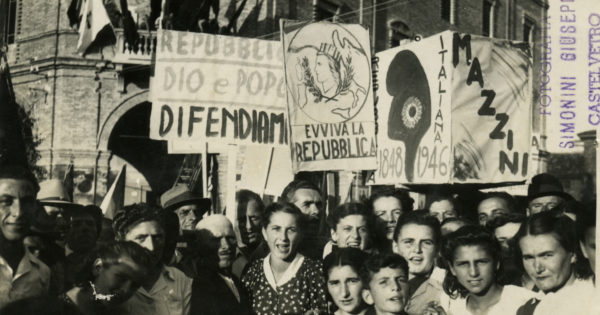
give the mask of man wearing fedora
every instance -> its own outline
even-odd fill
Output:
[[[211,207],[211,200],[203,197],[191,191],[187,185],[176,185],[163,194],[160,199],[161,205],[165,210],[174,212],[179,218],[180,229],[183,231],[193,231],[196,224],[202,217],[205,213],[209,211]]]
[[[69,193],[61,180],[57,179],[51,179],[40,182],[40,190],[37,197],[38,201],[45,211],[38,212],[34,225],[38,230],[52,234],[55,234],[59,241],[63,241],[69,227],[69,223],[66,216],[66,212],[74,208],[79,208],[82,206],[72,202]]]
[[[528,187],[528,191],[527,200],[528,198],[527,216],[555,208],[565,202],[573,200],[573,197],[564,191],[561,183],[558,178],[548,173],[541,173],[533,177],[531,182]]]

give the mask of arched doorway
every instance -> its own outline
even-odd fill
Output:
[[[151,106],[150,102],[144,101],[129,109],[119,117],[111,131],[108,138],[107,149],[113,154],[118,156],[133,166],[143,175],[150,186],[153,196],[149,196],[148,200],[151,202],[157,197],[172,186],[177,176],[183,160],[184,155],[168,154],[167,142],[153,140],[148,137],[149,133]]]

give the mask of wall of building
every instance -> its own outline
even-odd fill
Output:
[[[11,70],[16,93],[21,104],[31,109],[36,119],[36,131],[42,142],[39,147],[42,157],[38,163],[47,169],[49,177],[62,177],[68,164],[72,162],[82,173],[97,172],[95,190],[100,196],[107,190],[110,154],[105,137],[111,131],[105,129],[107,121],[115,120],[115,113],[120,113],[119,106],[131,106],[131,99],[148,88],[148,67],[143,71],[131,71],[132,66],[111,63],[111,59],[116,52],[113,46],[95,47],[84,58],[76,53],[78,34],[76,30],[71,28],[66,13],[70,0],[45,1],[31,0],[19,0],[19,19],[15,45],[11,46],[9,53],[12,57]],[[329,5],[340,6],[338,21],[357,24],[361,19],[359,3],[363,2],[362,23],[375,32],[374,44],[377,51],[389,48],[389,25],[398,20],[406,25],[411,36],[419,34],[426,37],[448,29],[475,34],[481,34],[483,0],[455,0],[455,23],[451,24],[441,18],[441,0],[407,0],[401,1],[375,0],[327,0]],[[238,36],[255,37],[278,40],[279,36],[279,19],[311,20],[314,14],[313,0],[248,0],[233,30]],[[545,9],[542,0],[497,0],[495,7],[494,36],[522,40],[523,17],[527,16],[536,22],[534,35],[534,81],[538,72],[541,31]],[[228,18],[235,10],[233,5],[240,2],[233,0],[221,0],[219,23],[227,26]],[[93,200],[92,192],[80,194],[86,200]],[[538,118],[534,115],[533,124],[535,130],[539,130]],[[219,183],[226,182],[220,173]],[[378,3],[377,10],[373,11],[374,2]],[[227,167],[220,167],[220,172],[224,172]]]

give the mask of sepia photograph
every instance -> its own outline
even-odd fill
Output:
[[[595,287],[597,203],[598,127],[600,123],[600,2],[593,0],[0,0],[0,315],[600,315],[600,291]]]

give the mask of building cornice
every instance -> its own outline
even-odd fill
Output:
[[[36,40],[41,39],[45,37],[55,37],[57,34],[56,30],[50,30],[52,31],[48,31],[28,36],[19,36],[16,40],[16,44],[19,44]],[[57,31],[59,35],[78,35],[78,32],[74,30],[66,29],[65,29]]]

